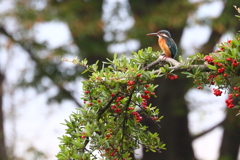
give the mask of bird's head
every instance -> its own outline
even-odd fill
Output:
[[[155,33],[150,33],[146,35],[149,36],[156,36],[160,37],[161,36],[162,37],[171,38],[171,36],[170,32],[169,32],[166,30],[161,30]]]

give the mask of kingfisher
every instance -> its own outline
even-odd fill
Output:
[[[169,31],[165,30],[161,30],[155,33],[150,33],[146,35],[149,36],[158,36],[158,42],[159,46],[163,51],[167,57],[174,58],[177,54],[178,50],[176,44],[172,38],[171,39],[171,35]]]

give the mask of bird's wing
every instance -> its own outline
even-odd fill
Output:
[[[170,51],[171,49],[172,58],[174,58],[177,54],[178,50],[176,44],[173,40],[174,39],[169,38],[168,42],[167,40],[167,46],[168,44]]]

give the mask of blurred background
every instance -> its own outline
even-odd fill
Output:
[[[154,52],[158,50],[157,38],[145,36],[146,34],[163,29],[169,30],[179,49],[179,55],[185,57],[197,53],[207,54],[215,50],[218,43],[232,39],[234,34],[240,30],[240,22],[234,15],[238,14],[233,5],[240,7],[240,0],[140,0],[136,1],[130,0],[0,0],[0,160],[54,160],[58,150],[59,141],[57,137],[63,136],[65,127],[61,124],[74,110],[82,105],[81,96],[81,81],[87,78],[87,75],[82,75],[83,67],[60,61],[62,57],[70,59],[77,57],[81,59],[87,58],[90,64],[98,60],[103,61],[107,58],[112,58],[112,53],[125,54],[131,57],[131,52],[142,48],[153,47]],[[152,103],[160,108],[160,114],[164,116],[160,129],[150,121],[144,119],[142,123],[148,125],[150,130],[159,133],[162,141],[167,144],[167,149],[161,153],[144,152],[143,147],[136,151],[135,158],[146,160],[191,160],[195,159],[204,160],[234,160],[239,159],[240,129],[240,118],[235,116],[237,111],[226,109],[225,104],[226,94],[220,97],[215,97],[212,93],[212,87],[201,90],[193,89],[192,80],[179,75],[179,79],[172,81],[168,79],[157,79],[156,83],[160,85],[156,91],[158,98],[150,99]]]

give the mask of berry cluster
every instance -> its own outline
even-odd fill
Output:
[[[215,66],[216,69],[212,68],[214,69],[209,73],[207,71],[207,77],[206,81],[203,81],[203,84],[206,84],[215,85],[215,81],[224,86],[229,86],[229,77],[232,77],[238,70],[239,63],[235,54],[236,53],[232,53],[231,47],[232,49],[234,45],[234,43],[232,40],[228,40],[226,43],[222,43],[218,50],[216,50],[214,54],[205,56],[204,59],[208,64]],[[233,101],[234,98],[239,96],[240,92],[240,87],[233,87],[233,93],[228,95],[228,99],[225,101],[228,108],[233,108],[234,106]],[[218,89],[213,88],[213,94],[217,96],[221,96],[222,95],[222,91]],[[200,84],[197,88],[201,90],[204,86]]]
[[[211,63],[214,59],[213,60],[212,56],[208,55],[204,57],[204,60],[208,62],[210,65]]]
[[[234,96],[235,97],[239,97],[240,93],[240,87],[235,87],[237,86],[233,87],[233,93],[228,95],[228,99],[226,100],[225,101],[226,104],[228,108],[232,108],[236,105],[233,104],[234,99],[233,101]]]
[[[114,111],[116,113],[122,114],[124,111],[125,110],[129,111],[128,113],[132,114],[135,118],[136,122],[140,122],[142,119],[142,118],[139,113],[135,111],[135,107],[129,106],[128,108],[124,109],[126,103],[126,99],[124,100],[122,100],[126,97],[122,96],[117,96],[113,103],[111,105],[110,109]],[[151,89],[150,90],[148,89],[149,85],[147,84],[145,84],[143,88],[145,89],[141,92],[144,92],[139,96],[142,98],[142,102],[140,102],[139,107],[142,109],[146,110],[147,108],[147,100],[153,95],[155,95],[155,93],[150,91]],[[139,82],[137,80],[136,82],[131,80],[126,81],[127,85],[127,89],[128,91],[130,86],[132,90],[133,85],[139,83],[140,82],[141,79],[140,78]],[[110,96],[114,98],[116,95],[117,94],[111,93]],[[141,77],[143,75],[139,74],[138,73],[137,77]],[[153,120],[157,120],[156,118]],[[89,95],[89,92],[88,93]]]
[[[217,71],[219,74],[224,73],[225,69],[223,66],[221,69],[220,67]]]
[[[213,94],[217,96],[221,96],[222,93],[223,92],[217,89],[213,88],[213,92],[215,92]]]
[[[233,95],[231,94],[229,94],[228,97],[227,101],[226,99],[225,102],[228,108],[233,108],[234,107],[233,100]]]
[[[169,75],[168,78],[172,80],[179,78],[178,77],[178,75]]]
[[[117,113],[121,112],[121,108],[116,108],[118,107],[122,106],[121,105],[120,101],[124,98],[124,96],[121,96],[117,97],[116,101],[115,99],[116,104],[113,104],[111,107],[112,111],[113,109],[115,113]],[[115,96],[116,95],[112,93],[111,96]]]
[[[118,148],[115,148],[114,151],[113,149],[109,155],[111,156],[115,156],[115,154],[118,150]],[[105,152],[108,153],[110,152],[110,149],[106,149]]]
[[[132,114],[136,119],[137,122],[139,122],[143,119],[142,118],[138,112],[134,111],[133,110]]]

